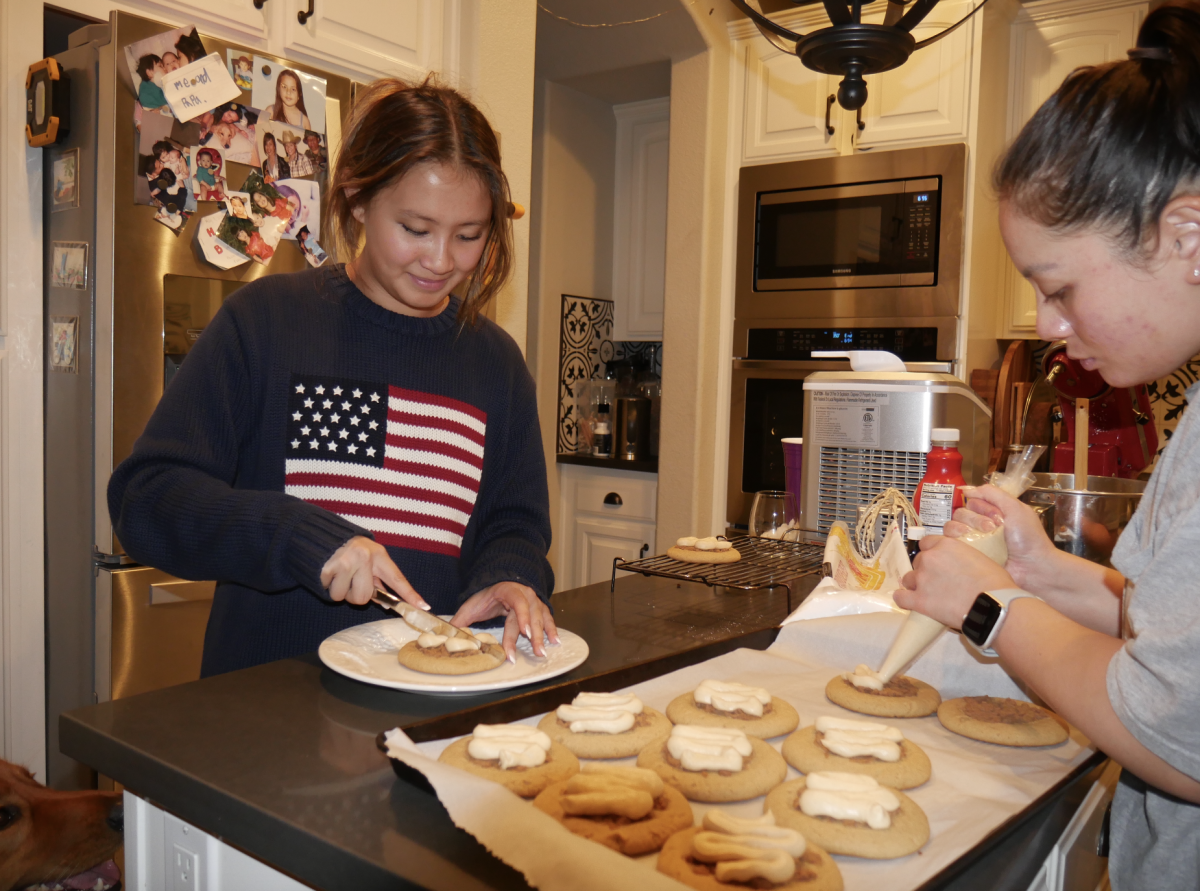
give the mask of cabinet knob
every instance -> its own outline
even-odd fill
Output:
[[[645,557],[651,546],[645,542],[639,552],[639,560]]]
[[[615,492],[610,492],[604,497],[603,501],[604,505],[619,506],[623,505],[623,500],[619,494]]]

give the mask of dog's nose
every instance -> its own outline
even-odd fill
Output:
[[[117,803],[110,811],[106,821],[107,825],[114,831],[118,833],[123,833],[124,823],[124,818],[123,803]]]

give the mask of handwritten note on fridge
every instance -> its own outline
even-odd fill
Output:
[[[186,122],[209,110],[240,96],[241,91],[234,82],[219,55],[211,54],[169,73],[163,79],[162,88],[173,113],[178,120]]]

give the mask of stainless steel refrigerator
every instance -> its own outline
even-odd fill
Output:
[[[113,468],[128,456],[176,368],[225,298],[246,282],[262,275],[301,270],[306,263],[295,241],[281,241],[268,267],[253,262],[226,272],[206,263],[194,237],[201,218],[221,207],[204,201],[179,235],[154,220],[155,208],[135,203],[135,192],[146,183],[139,171],[134,116],[136,96],[122,47],[169,30],[174,26],[115,11],[107,24],[91,25],[72,34],[68,51],[54,56],[70,82],[69,135],[44,151],[45,263],[45,467],[47,764],[50,784],[60,788],[85,787],[96,782],[87,769],[58,752],[58,717],[64,711],[199,678],[200,650],[215,583],[180,579],[130,561],[113,532],[106,504],[106,488]],[[327,155],[333,157],[339,124],[350,108],[352,84],[345,78],[202,35],[206,53],[238,51],[326,79]],[[75,195],[66,199],[54,165],[73,158]],[[230,188],[237,189],[251,168],[227,163],[225,172]],[[66,256],[76,264],[66,276]]]

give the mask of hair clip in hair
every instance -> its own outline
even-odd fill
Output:
[[[1127,51],[1128,58],[1132,60],[1151,60],[1168,62],[1172,60],[1172,55],[1169,48],[1161,47],[1134,47]]]

